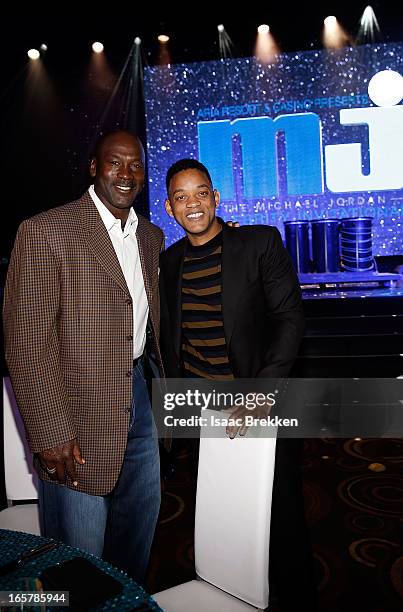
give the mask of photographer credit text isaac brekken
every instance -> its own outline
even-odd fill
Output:
[[[219,416],[211,415],[207,417],[192,415],[188,417],[175,417],[171,414],[164,417],[164,424],[168,427],[205,427],[209,425],[214,427],[231,426],[238,426],[240,427],[244,425],[248,427],[256,426],[277,428],[278,427],[298,427],[298,419],[294,418],[280,418],[276,415],[275,417],[255,417],[251,414],[244,417],[236,419],[225,416]]]

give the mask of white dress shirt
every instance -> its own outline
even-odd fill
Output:
[[[136,235],[138,223],[138,218],[133,208],[131,208],[123,232],[121,225],[121,219],[116,219],[95,193],[94,186],[90,185],[89,192],[107,230],[125,278],[133,304],[133,360],[139,357],[143,354],[146,338],[146,331],[149,309],[145,288]]]

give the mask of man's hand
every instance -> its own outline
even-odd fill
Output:
[[[38,453],[39,459],[42,466],[50,478],[63,484],[66,482],[66,477],[70,478],[74,486],[78,484],[75,466],[75,462],[81,465],[85,464],[77,438],[58,446],[42,451]]]
[[[240,227],[240,223],[238,221],[234,221],[230,220],[231,221],[227,221],[226,224],[231,227]]]
[[[245,436],[248,429],[248,425],[246,425],[245,418],[247,416],[251,416],[255,419],[261,419],[259,418],[267,419],[271,410],[272,404],[268,403],[263,405],[256,405],[253,409],[249,409],[242,406],[232,407],[221,411],[229,416],[229,420],[234,423],[226,425],[226,434],[231,439],[235,438],[239,433],[239,436]]]

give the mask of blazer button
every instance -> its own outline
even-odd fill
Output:
[[[131,412],[131,408],[129,407],[124,407],[123,410],[125,413],[129,413]]]
[[[127,300],[126,298],[126,303],[127,305],[131,305],[132,303],[132,301],[129,297]]]
[[[133,376],[132,375],[132,371],[130,370],[126,372],[126,376],[129,377]]]
[[[133,336],[130,334],[126,336],[126,339],[129,341],[133,340]]]

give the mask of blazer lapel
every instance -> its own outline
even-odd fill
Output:
[[[243,287],[241,280],[243,276],[241,270],[244,264],[244,258],[243,245],[241,240],[237,234],[237,229],[229,228],[224,224],[222,229],[223,233],[222,273],[222,310],[226,342],[228,350],[232,334],[236,317],[237,305],[242,293]]]
[[[102,220],[90,195],[87,191],[78,202],[81,204],[82,226],[85,237],[89,247],[101,265],[112,279],[129,295],[129,292],[125,278],[106,228]]]
[[[146,293],[151,313],[151,309],[153,294],[152,282],[153,268],[153,262],[154,256],[157,251],[156,247],[151,242],[149,234],[143,224],[143,222],[140,216],[138,216],[138,224],[136,234],[138,245],[139,253],[143,276]]]

